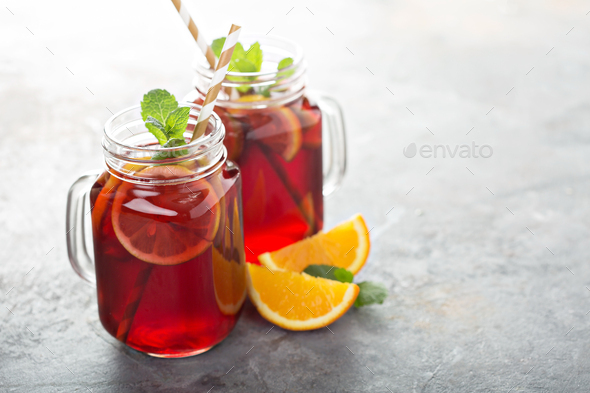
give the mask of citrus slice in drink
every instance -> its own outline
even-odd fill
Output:
[[[215,297],[220,310],[224,315],[235,315],[240,311],[246,296],[246,269],[245,262],[238,263],[230,259],[226,259],[222,253],[216,248],[212,248],[213,277]]]
[[[99,182],[101,177],[108,179],[104,184],[92,207],[92,220],[93,228],[97,229],[102,221],[107,206],[110,199],[115,192],[117,188],[121,183],[120,179],[112,174],[109,170],[108,170],[102,173],[97,181]],[[147,166],[136,163],[128,163],[119,168],[110,170],[119,172],[119,176],[126,176],[140,171]],[[149,157],[143,157],[140,159],[148,160],[151,158]]]
[[[266,267],[252,264],[248,264],[248,291],[251,300],[261,315],[270,322],[287,330],[311,330],[325,327],[341,317],[353,304],[359,294],[359,287],[352,283],[342,283],[337,281],[311,276],[306,274],[287,271],[271,271]]]
[[[260,124],[253,124],[255,137],[264,145],[268,147],[273,151],[281,156],[288,162],[292,161],[301,148],[302,142],[302,136],[301,125],[295,113],[286,107],[278,107],[266,112],[261,117]]]
[[[173,185],[159,186],[155,185],[145,186],[124,182],[117,188],[112,207],[112,222],[115,233],[119,241],[130,254],[145,262],[161,265],[173,265],[185,262],[198,256],[210,246],[219,226],[219,213],[218,198],[212,186],[204,179]],[[141,177],[160,180],[185,177],[194,173],[183,166],[174,165],[148,167],[139,173]]]
[[[268,98],[260,94],[249,94],[251,95],[246,95],[239,98],[237,101],[242,102],[255,102],[267,100]]]
[[[108,205],[108,202],[112,196],[116,191],[116,187],[122,182],[107,171],[100,176],[107,179],[104,184],[97,197],[92,207],[92,211],[91,215],[92,219],[92,226],[95,231],[99,229]]]
[[[242,225],[239,212],[238,205],[238,199],[234,199],[233,214],[232,226],[234,235],[232,245],[233,243],[233,252],[237,257],[237,262],[241,264],[245,264],[244,238],[243,233]]]
[[[322,143],[322,125],[320,110],[303,107],[292,110],[297,116],[301,125],[302,133],[302,147],[310,149],[315,149],[320,147]]]
[[[243,248],[243,237],[237,202],[234,198],[233,215],[230,232],[230,222],[226,218],[225,227],[219,231],[224,233],[224,245],[221,253],[216,247],[212,248],[212,261],[214,290],[217,303],[221,312],[226,315],[234,315],[239,312],[246,297],[246,268]]]
[[[369,232],[362,216],[358,214],[352,218],[340,224],[327,232],[320,232],[313,236],[302,240],[276,251],[262,254],[258,257],[260,262],[272,270],[286,270],[301,272],[308,266],[313,264],[326,265],[344,268],[355,274],[363,267],[368,257],[370,246]]]

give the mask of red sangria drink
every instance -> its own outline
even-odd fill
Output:
[[[318,94],[313,98],[306,94],[306,67],[300,48],[291,42],[279,38],[250,36],[246,35],[236,48],[215,109],[226,128],[225,144],[229,158],[238,164],[243,177],[244,234],[247,261],[257,263],[258,254],[278,249],[316,233],[323,228],[323,196],[333,190],[341,180],[345,165],[344,129],[339,107],[334,101]],[[184,99],[198,104],[202,103],[212,74],[205,63],[197,63],[196,89]],[[322,133],[328,134],[328,150],[323,144]],[[213,51],[218,46],[215,40],[212,45]]]
[[[182,357],[202,353],[221,341],[230,333],[238,319],[246,294],[246,276],[241,213],[241,177],[239,169],[230,161],[226,161],[226,150],[223,145],[224,129],[218,117],[212,116],[205,136],[188,143],[200,108],[195,105],[182,105],[191,116],[179,134],[185,138],[182,142],[167,143],[170,147],[163,147],[147,132],[139,108],[133,108],[116,115],[107,122],[103,144],[107,169],[92,185],[90,195],[95,270],[100,321],[110,334],[134,349],[160,357]],[[166,136],[174,132],[165,130]]]

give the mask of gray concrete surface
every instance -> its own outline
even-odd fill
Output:
[[[81,281],[69,267],[65,244],[65,206],[67,189],[80,173],[101,165],[100,133],[109,113],[137,103],[145,91],[159,86],[182,96],[192,85],[190,63],[196,48],[167,1],[27,2],[5,1],[0,8],[0,245],[0,391],[13,392],[235,392],[590,392],[589,288],[590,148],[590,5],[582,1],[452,1],[284,2],[191,2],[198,23],[211,39],[224,33],[231,22],[241,23],[250,31],[282,35],[301,42],[309,58],[311,87],[332,93],[344,106],[349,134],[349,170],[342,188],[327,203],[327,226],[360,211],[373,229],[371,258],[359,277],[384,282],[391,292],[384,305],[351,311],[327,329],[298,333],[273,328],[248,304],[238,326],[225,342],[202,356],[178,360],[153,359],[123,347],[104,332],[98,321],[95,290]],[[401,151],[409,144],[453,146],[474,143],[493,146],[491,158],[405,158]]]

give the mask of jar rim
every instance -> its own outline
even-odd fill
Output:
[[[218,115],[214,112],[209,119],[209,123],[205,134],[193,141],[181,146],[173,147],[164,147],[159,144],[156,138],[146,127],[141,114],[141,105],[136,105],[118,112],[108,119],[105,125],[102,142],[103,152],[107,169],[111,174],[123,180],[136,183],[169,184],[194,180],[206,176],[216,170],[226,161],[227,155],[223,142],[225,134],[225,128]],[[179,165],[190,166],[192,173],[168,179],[154,179],[142,175],[145,166],[160,166],[163,165]],[[190,107],[188,125],[183,134],[185,140],[189,139],[195,126],[201,109],[201,105],[187,102],[180,102],[180,107]]]
[[[220,132],[225,133],[223,124],[219,116],[214,111],[209,119],[209,123],[212,127],[213,131],[207,133],[183,146],[173,147],[150,146],[148,147],[127,144],[113,137],[114,132],[127,125],[123,124],[114,126],[114,122],[127,114],[130,114],[141,109],[141,105],[135,105],[126,108],[114,114],[106,121],[103,132],[103,137],[109,142],[121,148],[135,151],[148,153],[161,152],[174,152],[194,148],[199,145],[207,145],[219,138]],[[194,115],[197,110],[199,114],[203,106],[190,102],[178,102],[179,107],[187,107],[191,108],[190,113]],[[103,149],[108,150],[104,143],[103,141]],[[205,153],[201,149],[198,154]],[[222,141],[224,135],[220,135]]]

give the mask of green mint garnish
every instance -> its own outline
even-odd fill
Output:
[[[258,41],[251,45],[247,51],[244,48],[242,44],[238,42],[235,46],[228,70],[232,72],[260,72],[263,58],[262,50]],[[215,55],[219,58],[226,39],[224,36],[213,41],[211,47]]]
[[[287,67],[293,64],[293,59],[289,57],[282,59],[279,63],[277,68],[279,69],[277,70],[282,70],[282,69]]]
[[[325,278],[342,282],[352,282],[353,277],[352,273],[345,269],[332,266],[328,265],[310,265],[303,271],[312,276]],[[350,276],[347,275],[350,274]]]
[[[211,45],[211,48],[217,58],[219,58],[224,44],[226,39],[226,37],[222,37],[214,40],[213,41]]]
[[[384,285],[379,283],[365,281],[357,284],[360,290],[354,305],[358,308],[364,306],[374,304],[382,304],[388,293]],[[328,265],[309,265],[304,271],[305,273],[315,277],[325,278],[345,283],[352,283],[353,279],[353,274],[345,268],[338,268]]]
[[[162,147],[176,147],[186,145],[184,138],[184,133],[188,124],[190,107],[179,107],[175,97],[165,90],[161,89],[154,89],[145,94],[141,103],[141,114],[147,128],[156,138]],[[169,158],[169,155],[164,152],[158,152],[151,159],[158,160]],[[188,150],[183,150],[175,154],[180,155],[188,154]]]
[[[256,43],[252,44],[246,53],[246,59],[250,62],[255,66],[256,72],[260,72],[263,60],[263,53],[258,42],[254,42]]]
[[[334,276],[336,280],[344,283],[352,283],[354,277],[352,273],[346,269],[342,268],[336,268],[338,269],[334,269]]]
[[[373,304],[382,304],[388,294],[387,290],[384,285],[380,283],[370,282],[362,282],[358,284],[360,290],[357,298],[354,304],[356,308],[360,307]]]
[[[228,69],[231,72],[239,72],[243,73],[250,72],[260,72],[263,61],[263,53],[258,42],[253,43],[246,51],[242,44],[238,42],[235,47]],[[211,47],[215,55],[219,58],[226,39],[224,36],[213,41]],[[237,76],[227,76],[228,80],[239,82],[247,82],[255,80],[255,77]],[[289,57],[279,61],[277,69],[280,70],[293,64],[293,59]],[[269,85],[258,89],[257,93],[266,97],[270,97]],[[247,85],[242,85],[235,88],[242,93],[248,93],[253,89]],[[278,74],[279,78],[284,78],[293,74],[295,70],[289,70]]]

